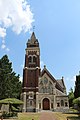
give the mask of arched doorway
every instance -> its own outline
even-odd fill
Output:
[[[43,101],[43,110],[50,110],[50,102],[48,98],[44,98]]]

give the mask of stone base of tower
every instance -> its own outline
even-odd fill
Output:
[[[32,91],[28,91],[30,92],[24,92],[21,94],[22,102],[23,100],[22,112],[37,112],[36,107],[36,93]]]
[[[22,112],[26,112],[26,92],[23,92],[22,95],[23,104],[22,108]]]

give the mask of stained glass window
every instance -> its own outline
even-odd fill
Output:
[[[48,80],[45,76],[44,80],[44,84],[47,84],[48,82]]]

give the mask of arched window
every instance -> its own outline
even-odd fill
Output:
[[[32,102],[33,103],[31,99],[30,101],[30,106],[32,106]]]
[[[68,105],[67,101],[66,103],[65,101],[65,107],[69,106]]]
[[[48,82],[48,80],[45,76],[44,80],[44,84],[47,84]]]
[[[64,106],[64,102],[65,101],[61,100],[61,106]]]
[[[60,107],[60,103],[57,103],[57,107]]]
[[[33,56],[33,62],[36,63],[36,56]]]
[[[32,61],[32,56],[29,56],[28,60],[30,64]]]

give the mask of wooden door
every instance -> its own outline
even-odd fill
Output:
[[[43,101],[43,110],[50,110],[50,103],[48,98],[44,98]]]

